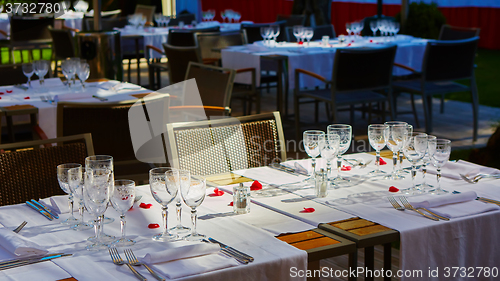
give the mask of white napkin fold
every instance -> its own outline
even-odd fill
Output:
[[[54,98],[54,100],[59,101],[66,101],[82,99],[91,98],[92,96],[92,94],[91,93],[87,93],[83,92],[85,93],[71,93],[55,95]]]
[[[450,218],[455,218],[473,215],[496,210],[500,210],[500,206],[475,200],[477,196],[476,192],[472,191],[456,194],[444,195],[417,202],[412,202],[412,206],[427,208],[431,211],[439,215]]]
[[[181,278],[182,277],[200,274],[217,270],[238,265],[238,262],[232,258],[227,257],[220,254],[211,254],[192,258],[176,260],[171,262],[159,264],[155,264],[154,267],[156,269],[161,273],[171,279]]]
[[[0,245],[7,250],[17,256],[45,255],[49,252],[39,245],[24,237],[16,233],[9,229],[3,228],[0,231]]]
[[[195,244],[181,245],[173,247],[169,249],[162,251],[149,253],[144,256],[143,261],[149,264],[153,264],[167,262],[180,259],[192,258],[193,257],[211,254],[216,253],[220,251],[220,246],[216,244],[202,243],[197,243]]]
[[[500,173],[500,170],[493,168],[483,166],[466,161],[460,160],[456,162],[448,162],[442,167],[441,172],[442,176],[453,179],[460,180],[461,178],[459,174],[463,174],[465,175],[472,176],[476,175],[480,173],[491,174],[496,173]],[[429,165],[428,172],[431,174],[437,174],[437,170]]]
[[[43,204],[52,210],[59,214],[69,213],[70,211],[69,202],[68,204],[69,196],[67,195],[60,195],[58,196],[53,196],[49,198],[41,199],[40,200],[42,204]],[[73,211],[78,211],[78,203],[76,200],[73,205]]]

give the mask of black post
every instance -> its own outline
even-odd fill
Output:
[[[377,17],[380,18],[381,18],[382,14],[383,0],[377,0]]]

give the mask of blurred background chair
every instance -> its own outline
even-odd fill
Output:
[[[318,102],[325,102],[327,105],[327,115],[330,122],[338,122],[338,112],[343,106],[347,106],[350,111],[350,124],[354,126],[354,110],[365,108],[354,108],[358,104],[370,104],[368,109],[371,114],[371,103],[382,103],[382,110],[381,108],[382,119],[385,120],[385,102],[389,102],[392,120],[394,117],[394,111],[392,95],[392,74],[393,64],[397,46],[391,46],[383,48],[357,49],[351,49],[339,48],[336,51],[332,73],[332,77],[330,81],[320,75],[299,68],[295,70],[295,92],[294,96],[296,139],[300,139],[300,105],[302,100],[308,102],[315,101],[315,120],[318,124]],[[300,90],[300,75],[307,75],[323,82],[331,88],[309,90],[311,89]],[[329,113],[329,107],[333,113]]]
[[[135,10],[134,14],[142,14],[146,19],[146,25],[151,26],[154,24],[153,19],[154,14],[156,9],[156,6],[146,5],[137,4]]]
[[[168,62],[162,62],[160,58],[155,58],[151,55],[156,53],[164,55],[164,51],[154,46],[150,45],[146,45],[145,58],[147,63],[148,69],[149,84],[147,88],[153,90],[157,90],[161,88],[161,72],[164,72],[168,71]]]
[[[174,46],[167,44],[163,44],[163,45],[167,59],[167,63],[169,71],[169,81],[171,85],[185,80],[185,77],[187,70],[189,62],[196,62],[201,63],[203,62],[201,56],[200,51],[198,46],[182,47]]]
[[[474,71],[474,63],[479,37],[475,37],[462,40],[434,41],[428,41],[422,63],[422,71],[418,72],[411,68],[398,64],[394,65],[401,67],[420,75],[418,79],[404,81],[397,81],[393,84],[395,93],[401,92],[416,93],[422,96],[424,112],[426,133],[432,133],[432,96],[439,95],[443,101],[445,94],[456,92],[463,92],[468,91],[471,96],[473,115],[473,141],[477,140],[479,102],[477,88]],[[458,80],[468,80],[470,86],[455,82]]]
[[[59,185],[57,178],[57,165],[67,163],[79,163],[83,165],[87,156],[94,155],[91,134],[80,134],[82,135],[69,136],[61,138],[24,142],[20,142],[0,145],[0,191],[0,206],[23,203],[32,199],[36,199],[65,194]],[[57,146],[50,146],[56,142]]]
[[[220,32],[220,26],[216,26],[214,27],[198,29],[171,29],[168,36],[167,40],[167,44],[174,46],[196,46],[195,40],[196,42],[195,35],[196,33],[211,32]]]
[[[169,20],[168,26],[178,26],[180,22],[182,22],[186,25],[188,25],[192,23],[194,21],[196,21],[196,15],[194,14],[190,14],[179,14]]]
[[[468,28],[453,26],[445,24],[446,25],[442,25],[438,39],[439,40],[459,40],[466,39],[474,37],[479,37],[480,29],[481,28]]]
[[[285,26],[289,27],[299,25],[304,26],[306,21],[306,15],[293,15],[295,14],[290,15],[286,15],[278,14],[276,20],[276,22],[285,21],[287,21],[286,22]]]
[[[57,77],[57,72],[60,67],[60,62],[70,57],[77,57],[77,50],[75,47],[75,42],[74,37],[71,30],[67,29],[54,29],[51,27],[49,27],[49,31],[52,39],[52,43],[53,59],[55,62],[55,66],[53,71],[54,75],[53,76]]]
[[[285,29],[287,21],[285,20],[281,21],[279,21],[272,23],[264,23],[254,24],[242,23],[241,26],[241,30],[245,30],[247,36],[247,40],[249,44],[251,44],[257,41],[259,41],[263,40],[262,36],[260,31],[261,27],[269,27],[273,25],[279,25],[280,27],[280,33],[278,37],[277,36],[277,41],[284,41],[286,40]]]
[[[128,21],[126,17],[118,17],[116,18],[102,18],[102,23],[101,21],[102,26],[102,30],[108,30],[106,31],[112,30],[115,28],[121,28],[125,27],[128,23]],[[86,30],[89,31],[93,30],[94,23],[94,19],[92,18],[86,18],[85,21]]]

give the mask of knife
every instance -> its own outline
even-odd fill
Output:
[[[42,209],[36,206],[29,201],[26,201],[26,204],[30,207],[42,214],[44,216],[51,221],[53,220],[53,218],[49,213]]]
[[[53,218],[57,219],[60,217],[57,214],[53,212],[44,205],[43,205],[37,201],[33,199],[31,199],[31,202],[35,205],[41,208],[50,214]]]
[[[293,170],[294,169],[285,169],[282,165],[275,163],[273,163],[268,166],[273,169],[274,169],[291,174],[291,175],[298,176]]]
[[[232,251],[236,253],[237,253],[243,257],[247,259],[251,262],[255,261],[253,257],[248,255],[233,248],[212,238],[208,238],[209,241],[215,243],[219,244],[221,247]]]
[[[46,257],[50,257],[58,255],[62,255],[64,253],[55,253],[53,254],[43,255],[39,255],[26,257],[22,259],[14,259],[1,262],[0,263],[0,267],[3,266],[11,264],[20,262],[29,261],[40,259]]]
[[[54,254],[56,255],[51,255],[40,258],[30,259],[17,262],[15,262],[0,266],[0,270],[2,270],[14,268],[26,265],[34,264],[37,263],[47,261],[58,258],[67,256],[71,256],[73,254]]]

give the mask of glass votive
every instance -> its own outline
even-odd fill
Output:
[[[238,214],[245,214],[250,212],[250,188],[241,183],[237,186],[233,187],[233,211]]]
[[[323,198],[327,196],[328,182],[327,174],[323,168],[321,168],[320,172],[316,173],[315,180],[315,193],[316,197],[321,198]]]

